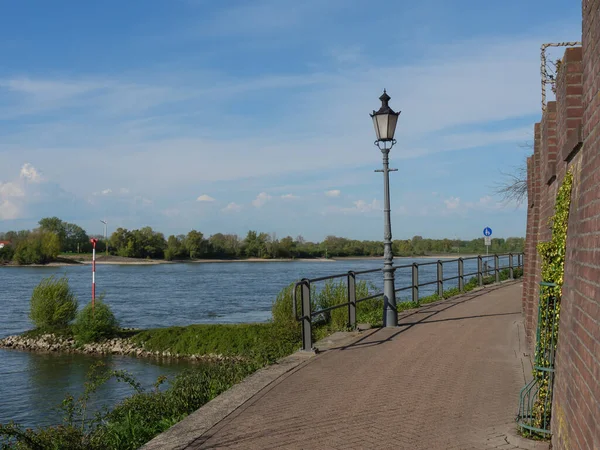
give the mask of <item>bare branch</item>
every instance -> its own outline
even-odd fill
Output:
[[[516,166],[513,173],[501,172],[505,179],[504,181],[496,185],[495,194],[501,196],[504,202],[514,202],[518,206],[525,202],[527,198],[527,174],[526,159],[524,163],[517,167]]]

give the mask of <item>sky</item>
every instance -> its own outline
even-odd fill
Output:
[[[319,241],[329,235],[378,240],[383,234],[383,186],[380,151],[373,145],[375,135],[369,113],[379,108],[384,87],[391,97],[390,107],[401,111],[389,165],[399,170],[390,174],[392,233],[396,240],[415,236],[469,239],[481,237],[483,228],[490,225],[496,237],[525,236],[526,206],[507,203],[495,194],[497,185],[529,156],[534,124],[541,117],[539,51],[541,43],[581,40],[581,9],[577,2],[558,1],[402,0],[229,0],[221,2],[203,0],[29,1],[0,0],[0,231],[35,227],[41,217],[54,216],[81,225],[90,234],[103,234],[102,218],[107,220],[109,230],[149,226],[168,235],[200,230],[207,236],[218,232],[245,235],[249,229]]]

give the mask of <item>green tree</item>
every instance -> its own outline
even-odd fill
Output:
[[[186,236],[184,243],[186,249],[190,258],[192,259],[199,258],[203,255],[203,251],[206,247],[204,237],[202,233],[195,230],[191,230]]]
[[[0,249],[0,263],[6,263],[12,261],[14,253],[14,247],[11,245],[7,245]]]
[[[65,225],[63,221],[57,217],[42,218],[38,223],[40,227],[40,230],[55,233],[59,239],[59,243],[61,250],[66,237]]]
[[[80,226],[71,223],[63,222],[64,238],[62,245],[61,251],[66,252],[77,252],[82,245],[89,243],[89,238],[87,234]]]
[[[291,236],[287,236],[279,241],[279,245],[280,253],[282,257],[296,257],[296,244]]]
[[[178,259],[186,256],[186,250],[183,244],[183,238],[172,235],[167,240],[166,248],[164,253],[165,255],[165,259],[169,260]]]
[[[60,252],[59,238],[55,233],[47,231],[38,231],[29,235],[26,239],[19,241],[15,250],[13,258],[19,265],[38,264],[45,264],[54,260]]]

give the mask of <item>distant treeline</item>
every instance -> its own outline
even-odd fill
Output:
[[[363,256],[383,256],[383,243],[379,241],[362,241],[330,236],[318,243],[306,241],[301,235],[295,238],[288,236],[280,239],[273,233],[249,231],[243,239],[234,234],[217,233],[206,238],[202,232],[193,230],[185,235],[172,235],[167,237],[149,227],[133,230],[118,228],[106,242],[102,236],[90,236],[98,238],[97,251],[105,252],[107,243],[109,254],[125,257],[175,260],[188,259],[265,258],[309,258]],[[62,253],[88,253],[92,251],[90,237],[80,226],[52,217],[39,220],[39,228],[33,230],[11,231],[0,234],[0,240],[10,241],[11,245],[0,249],[0,262],[13,261],[18,264],[43,264],[54,260]],[[415,235],[412,239],[393,241],[393,249],[395,256],[420,256],[435,254],[484,253],[485,248],[483,239],[464,240],[448,239],[427,239]],[[515,237],[504,239],[492,239],[491,253],[523,252],[524,238]]]

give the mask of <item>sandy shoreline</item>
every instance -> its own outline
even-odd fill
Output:
[[[164,264],[179,264],[184,263],[188,264],[203,263],[249,263],[290,262],[324,262],[374,260],[383,260],[383,257],[361,256],[329,258],[298,258],[294,259],[290,258],[265,259],[259,258],[235,259],[208,259],[186,260],[176,260],[172,261],[148,259],[140,259],[111,256],[99,255],[96,261],[96,265],[137,265],[142,266]],[[62,257],[60,261],[53,262],[45,265],[36,264],[20,266],[18,265],[5,265],[0,267],[55,267],[85,265],[92,265],[91,259],[76,260],[75,258]],[[421,259],[444,260],[473,257],[479,256],[477,255],[435,255],[408,257],[393,257],[397,261],[409,259]]]
[[[251,258],[245,259],[208,259],[186,260],[175,260],[171,261],[163,260],[141,259],[116,257],[106,260],[105,257],[98,257],[96,261],[96,265],[138,265],[143,266],[165,264],[174,264],[217,263],[236,263],[245,262],[258,263],[281,262],[335,262],[335,259],[313,258],[282,259],[284,258],[272,259]],[[46,264],[17,265],[9,264],[0,267],[56,267],[86,265],[92,265],[91,259],[75,260],[67,261],[71,258],[64,258],[60,261],[57,261]]]

